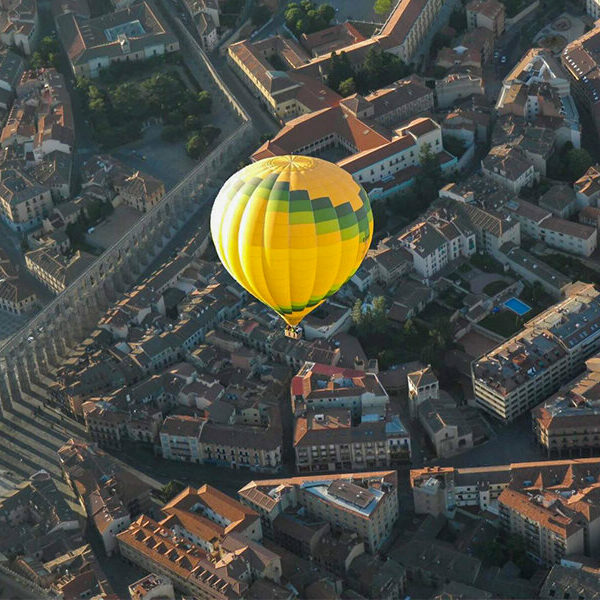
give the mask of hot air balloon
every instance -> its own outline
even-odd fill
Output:
[[[299,338],[301,330],[298,325],[304,317],[337,291],[358,269],[368,250],[373,234],[373,218],[368,195],[349,173],[329,161],[307,156],[287,155],[264,159],[244,167],[227,180],[217,196],[211,212],[211,234],[218,256],[226,269],[247,291],[280,315],[287,324],[286,335]]]

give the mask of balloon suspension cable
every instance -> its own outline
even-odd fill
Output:
[[[303,332],[301,327],[297,326],[286,325],[285,330],[285,336],[294,339],[301,339],[303,335]]]

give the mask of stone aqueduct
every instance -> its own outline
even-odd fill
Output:
[[[221,143],[126,234],[103,254],[63,292],[59,295],[21,329],[6,341],[0,349],[0,415],[12,410],[12,403],[19,400],[21,392],[30,391],[32,382],[42,373],[59,364],[62,358],[95,327],[99,318],[111,302],[135,282],[168,241],[178,232],[192,214],[211,198],[202,185],[233,160],[239,160],[242,151],[250,146],[255,137],[254,128],[246,112],[229,90],[195,40],[185,31],[180,31],[187,50],[186,60],[195,60],[211,78],[211,91],[221,96],[241,124]]]

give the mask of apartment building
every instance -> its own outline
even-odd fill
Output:
[[[505,143],[504,145],[494,146],[487,155],[481,162],[482,171],[485,176],[495,181],[509,191],[517,195],[523,187],[530,187],[536,182],[538,177],[533,162],[529,159],[521,148],[515,147]]]
[[[207,423],[201,434],[201,444],[205,463],[212,464],[217,464],[234,468],[246,468],[254,471],[275,472],[281,468],[282,460],[282,439],[280,429],[275,426],[264,427],[241,427],[233,425],[222,425]]]
[[[394,524],[398,517],[397,472],[389,471],[307,476],[279,479],[252,481],[239,490],[238,494],[242,503],[252,508],[260,515],[265,534],[271,536],[274,530],[273,523],[278,516],[290,509],[303,508],[306,514],[329,523],[333,530],[346,530],[358,533],[368,552],[375,553],[390,535]]]
[[[543,207],[524,200],[512,200],[506,206],[507,210],[520,223],[522,232],[535,239],[544,241],[547,245],[569,253],[587,257],[593,253],[597,246],[597,229],[584,224],[572,222],[560,217],[555,217],[547,205]]]
[[[353,420],[351,410],[340,408],[329,408],[320,413],[310,409],[296,414],[294,426],[294,446],[297,472],[310,472],[370,469],[388,467],[410,457],[410,435],[398,416],[385,411],[366,412],[361,417],[359,422]]]
[[[37,0],[4,0],[1,7],[2,11],[3,26],[0,35],[0,41],[7,46],[13,46],[20,50],[27,56],[31,55],[35,48],[39,32],[39,18]]]
[[[594,27],[579,38],[568,44],[563,50],[561,56],[561,63],[571,78],[573,95],[577,98],[582,106],[589,111],[597,131],[600,125],[600,70],[599,66],[600,58],[598,51],[600,39],[600,24],[595,23]]]
[[[586,360],[586,372],[567,384],[551,397],[532,410],[533,431],[537,441],[547,452],[548,456],[557,455],[562,456],[564,452],[571,454],[575,451],[591,450],[600,447],[600,399],[597,393],[597,388],[600,381],[600,360],[597,356]]]
[[[430,111],[434,108],[434,94],[432,89],[425,85],[424,81],[415,74],[405,79],[397,81],[387,86],[374,91],[365,96],[355,93],[341,100],[340,104],[358,119],[370,119],[382,125],[389,127]]]
[[[484,87],[482,78],[476,74],[451,72],[443,78],[435,81],[435,90],[437,101],[437,106],[442,109],[448,108],[456,105],[457,102],[474,94],[483,94]],[[455,65],[456,60],[452,59],[452,65]],[[462,57],[464,63],[464,54]],[[451,67],[452,71],[456,70]]]
[[[528,321],[522,331],[472,363],[471,368],[473,388],[477,405],[493,416],[507,422],[511,421],[552,394],[581,371],[587,359],[600,350],[600,293],[590,284],[579,284],[572,285],[567,298]]]
[[[600,548],[600,512],[595,492],[600,482],[600,458],[582,458],[578,459],[534,462],[472,468],[428,467],[411,471],[410,476],[416,514],[453,515],[457,508],[468,507],[472,510],[486,511],[500,516],[500,524],[508,532],[524,538],[531,556],[542,563],[559,562],[561,558],[574,554],[594,556]]]
[[[232,535],[228,536],[210,553],[170,529],[165,521],[159,522],[145,516],[140,516],[129,528],[118,535],[119,550],[123,559],[157,575],[171,580],[174,588],[186,595],[213,600],[232,600],[250,597],[252,586],[255,581],[265,579],[277,583],[281,575],[281,561],[278,555],[243,538]]]
[[[425,220],[413,226],[399,236],[397,241],[412,255],[414,268],[423,279],[427,280],[434,276],[452,261],[464,256],[468,257],[474,254],[476,250],[476,234],[463,222],[447,211],[441,210],[428,215]]]
[[[553,215],[562,219],[568,218],[574,215],[577,211],[576,197],[573,188],[567,184],[556,184],[549,188],[539,199],[539,206],[550,211]]]
[[[39,184],[21,170],[17,168],[1,168],[0,173],[0,206],[2,219],[13,231],[24,232],[40,224],[43,219],[49,215],[53,207],[51,192],[48,188]]]
[[[131,600],[175,600],[175,595],[173,585],[169,578],[151,573],[138,580],[128,586],[128,589]]]
[[[44,246],[25,253],[25,264],[30,273],[39,280],[55,294],[59,294],[63,291],[89,267],[96,258],[94,255],[79,250],[68,257],[62,254],[55,247]]]
[[[451,514],[459,507],[474,507],[480,510],[500,514],[499,496],[507,489],[517,492],[534,494],[545,489],[554,493],[566,492],[574,490],[578,493],[589,493],[596,487],[600,476],[600,458],[577,458],[579,459],[516,463],[483,467],[429,467],[411,470],[410,477],[416,514],[430,514],[435,516],[441,513]],[[573,497],[575,501],[580,499],[570,492],[563,495],[564,499]]]
[[[74,440],[70,440],[58,450],[59,460],[65,479],[72,487],[79,502],[102,540],[105,552],[110,556],[117,548],[117,534],[127,529],[132,519],[141,512],[150,508],[150,486],[131,473],[122,469],[112,458],[94,445]]]
[[[171,460],[177,460],[185,462],[194,462],[198,463],[202,461],[202,454],[200,444],[200,436],[202,429],[207,422],[205,418],[182,415],[171,415],[166,418],[160,430],[160,444],[163,458]]]
[[[218,29],[220,26],[220,14],[218,2],[214,0],[188,0],[183,3],[189,14],[195,26],[199,36],[202,48],[207,52],[212,52],[216,46],[219,40]]]
[[[521,231],[525,234],[535,239],[540,239],[542,223],[551,217],[552,213],[548,210],[530,202],[519,199],[509,201],[506,206],[508,210],[521,225]]]
[[[503,3],[496,0],[473,0],[466,5],[466,12],[467,26],[469,30],[479,27],[483,27],[493,32],[497,39],[504,32],[505,22],[505,7]]]
[[[68,57],[75,76],[97,77],[100,71],[107,68],[114,62],[138,61],[179,51],[179,43],[176,36],[171,32],[152,1],[148,0],[95,18],[84,17],[71,12],[57,16],[56,21],[58,36]]]
[[[451,207],[467,221],[476,234],[476,242],[477,248],[495,256],[499,253],[502,246],[509,243],[519,245],[521,241],[521,227],[519,221],[504,213],[493,209],[489,209],[470,203],[461,202],[459,203],[452,203]],[[444,197],[445,192],[440,189],[440,196]]]
[[[573,283],[571,279],[547,264],[538,257],[529,253],[513,243],[506,243],[496,256],[501,263],[507,265],[518,274],[527,281],[531,283],[539,283],[545,291],[556,299],[561,300],[565,295],[570,285]]]
[[[137,171],[128,177],[115,181],[114,187],[122,202],[141,212],[147,212],[157,204],[165,194],[165,187],[162,181],[139,171]]]
[[[598,200],[600,197],[600,169],[599,165],[594,165],[589,167],[585,174],[576,181],[573,186],[576,196],[577,205],[580,207],[598,207]]]
[[[77,513],[70,507],[64,496],[58,488],[54,479],[45,470],[41,470],[25,480],[17,479],[12,473],[2,474],[3,482],[3,490],[0,496],[0,525],[3,531],[0,541],[0,551],[5,555],[19,556],[39,540],[45,537],[68,535],[79,531],[80,527]]]
[[[37,300],[37,295],[30,286],[20,275],[18,268],[12,263],[4,252],[0,251],[0,309],[10,313],[19,315],[27,313],[35,307]]]
[[[559,565],[557,564],[552,567],[539,593],[539,598],[545,600],[550,600],[553,598],[564,598],[566,594],[570,597],[575,589],[579,595],[592,598],[598,594],[598,579],[600,575],[597,567],[592,563],[589,567],[585,561],[577,561],[565,560]]]
[[[530,48],[521,59],[505,77],[503,81],[503,86],[504,90],[510,88],[512,84],[518,83],[523,85],[546,84],[555,89],[561,98],[570,95],[570,80],[568,72],[565,70],[560,61],[550,50],[542,48]]]
[[[556,217],[549,217],[542,222],[540,226],[540,239],[545,242],[548,246],[573,254],[588,257],[594,252],[597,246],[597,228]]]
[[[332,408],[349,409],[355,419],[361,416],[366,409],[373,409],[384,410],[389,402],[389,397],[376,374],[358,370],[350,369],[310,362],[306,362],[299,371],[292,379],[291,386],[292,409],[295,413],[301,406],[318,412],[323,410]]]
[[[575,555],[595,554],[600,546],[600,537],[597,531],[600,527],[600,514],[597,504],[592,508],[592,488],[597,486],[591,486],[586,489],[571,489],[563,491],[534,489],[530,491],[526,489],[522,490],[504,489],[498,499],[501,526],[508,533],[519,536],[525,543],[528,554],[542,564],[549,565],[560,562],[563,558]],[[595,479],[592,475],[587,478]]]
[[[425,39],[436,19],[443,5],[442,0],[408,0],[396,4],[377,37],[384,49],[400,57],[405,63],[409,63]]]
[[[600,19],[600,0],[586,0],[586,10],[587,14],[591,16],[595,20]]]
[[[290,39],[278,35],[255,42],[246,40],[232,44],[228,47],[228,61],[242,81],[276,119],[284,122],[296,117],[337,104],[341,100],[340,96],[321,82],[318,77],[310,77],[297,72],[297,68],[310,62],[310,58],[303,48]],[[286,67],[285,71],[275,68],[271,62],[276,55]]]
[[[225,536],[233,534],[246,538],[255,542],[261,542],[263,536],[260,518],[255,511],[206,483],[198,489],[188,487],[164,505],[161,510],[166,517],[162,524],[169,527],[176,535],[186,538],[193,543],[200,546],[210,553],[217,544],[216,540],[222,540]]]
[[[291,120],[270,140],[266,142],[252,154],[253,161],[284,154],[299,154],[314,155],[331,148],[341,151],[344,155],[336,164],[352,174],[353,178],[368,190],[371,200],[388,196],[413,185],[420,162],[420,152],[426,145],[437,156],[443,171],[451,171],[456,168],[457,158],[444,151],[440,124],[427,117],[417,118],[405,125],[390,131],[365,119],[356,117],[351,109],[340,103],[329,108],[323,108]]]

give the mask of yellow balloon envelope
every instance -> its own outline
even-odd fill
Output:
[[[295,326],[309,313],[340,288],[358,269],[370,245],[373,231],[373,219],[368,195],[349,173],[332,163],[313,157],[290,155],[264,159],[243,168],[225,183],[215,200],[211,216],[211,232],[216,250],[224,267],[247,291],[281,315],[288,325]]]

